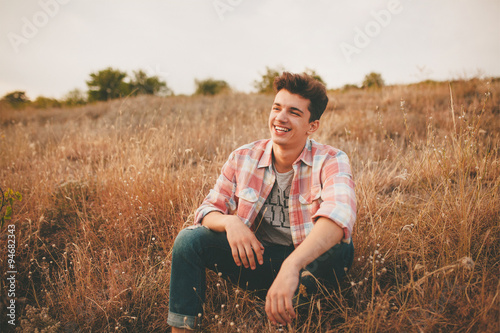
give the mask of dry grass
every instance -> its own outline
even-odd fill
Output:
[[[236,94],[216,97],[140,97],[70,109],[0,111],[0,188],[11,188],[23,194],[23,201],[15,206],[18,283],[18,330],[28,332],[44,328],[48,331],[91,331],[146,332],[165,331],[168,308],[169,264],[171,246],[178,231],[192,220],[194,211],[213,184],[225,160],[231,151],[242,144],[268,136],[266,122],[272,96]],[[500,187],[500,110],[500,81],[471,80],[466,82],[454,82],[450,87],[446,84],[387,87],[379,91],[354,90],[334,93],[315,139],[346,151],[350,157],[355,177],[358,202],[358,218],[354,234],[357,258],[341,289],[324,291],[288,330],[299,332],[349,331],[354,332],[423,332],[438,331],[461,332],[495,332],[499,331]],[[275,332],[262,315],[261,306],[250,293],[236,290],[211,273],[203,327],[205,331]],[[3,272],[6,265],[6,253],[5,249],[0,258]],[[6,249],[7,239],[2,235],[1,248]],[[1,326],[6,327],[6,316],[2,311]],[[6,280],[2,277],[0,284],[4,292]]]

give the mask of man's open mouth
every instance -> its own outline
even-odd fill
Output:
[[[290,129],[278,126],[275,125],[274,127],[276,131],[281,132],[286,132],[290,131]]]

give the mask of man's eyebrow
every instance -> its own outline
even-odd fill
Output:
[[[300,109],[295,107],[291,107],[290,109],[297,111],[298,111],[303,114],[305,113]]]
[[[303,114],[305,113],[300,109],[295,107],[290,107],[291,111],[292,110],[298,111]],[[273,102],[273,107],[274,105],[282,107],[281,106],[281,104],[276,102],[274,104]]]

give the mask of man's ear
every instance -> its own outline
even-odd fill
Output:
[[[308,135],[310,135],[316,131],[319,127],[319,120],[315,120],[309,123],[310,128],[307,132]]]

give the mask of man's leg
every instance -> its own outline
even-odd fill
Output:
[[[213,232],[204,227],[197,228],[190,228],[181,230],[176,239],[173,246],[170,285],[168,324],[173,327],[194,329],[200,324],[201,318],[198,314],[202,314],[203,310],[203,304],[205,300],[206,278],[205,272],[207,252],[220,252],[214,249],[224,250],[228,243],[223,234]],[[221,260],[225,259],[221,255]]]
[[[224,277],[244,290],[255,291],[257,296],[264,300],[268,290],[272,284],[284,261],[294,250],[294,246],[268,245],[264,245],[263,261],[262,265],[257,264],[256,269],[252,271],[250,268],[238,267],[234,269],[231,267],[219,267],[211,268],[215,271],[221,271]],[[233,260],[230,264],[235,266]]]
[[[225,233],[218,233],[203,227],[185,229],[180,232],[175,241],[172,254],[168,324],[174,327],[194,329],[201,322],[202,306],[205,300],[206,281],[205,268],[209,268],[217,273],[221,273],[223,277],[238,285],[245,290],[252,290],[263,291],[259,296],[264,296],[274,279],[286,257],[293,251],[293,247],[279,246],[267,246],[264,251],[264,265],[258,265],[255,270],[238,267],[234,262],[229,244]]]

